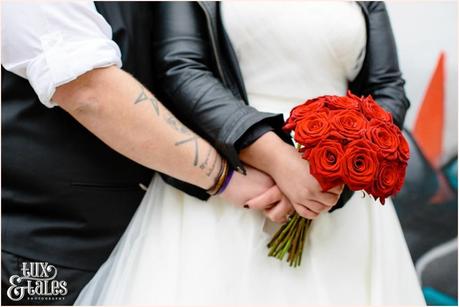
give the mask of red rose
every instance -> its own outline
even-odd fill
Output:
[[[361,100],[361,108],[364,114],[368,120],[377,119],[382,120],[380,121],[391,122],[392,124],[392,117],[390,113],[386,111],[380,106],[376,103],[371,96],[366,97]]]
[[[283,127],[283,131],[289,132],[295,129],[297,123],[310,113],[313,113],[322,109],[324,105],[324,100],[320,98],[316,98],[314,99],[308,100],[304,103],[295,107],[291,110],[290,115]]]
[[[322,109],[323,109],[325,103],[324,98],[324,96],[320,97],[308,100],[304,103],[305,108],[311,111],[318,111]]]
[[[359,102],[358,100],[350,98],[346,96],[325,96],[326,98],[326,106],[331,110],[343,110],[347,109],[352,110],[358,110],[360,109]]]
[[[395,194],[399,192],[403,186],[406,175],[407,163],[402,162],[401,164],[400,162],[398,169],[399,167],[398,181],[395,187]]]
[[[371,185],[377,172],[379,163],[376,151],[377,149],[371,143],[363,139],[350,142],[345,148],[343,159],[343,180],[352,191],[360,190],[366,188]]]
[[[346,98],[347,97],[356,101],[360,102],[361,100],[361,98],[355,95],[349,90],[348,90],[346,94]]]
[[[386,198],[390,196],[399,191],[403,184],[404,172],[407,166],[388,160],[381,160],[379,166],[378,171],[372,185],[367,192],[374,196],[376,200],[379,198],[381,203],[384,204]]]
[[[329,121],[327,113],[323,112],[317,112],[315,113],[309,113],[300,121],[296,125],[294,137],[295,141],[304,146],[308,148],[314,146],[323,139],[327,137],[330,127]]]
[[[309,148],[303,147],[299,149],[299,152],[303,153],[303,159],[308,160],[309,160],[310,155],[312,148]]]
[[[392,160],[396,159],[398,156],[398,149],[400,143],[398,133],[398,129],[394,124],[373,119],[370,122],[367,129],[366,134],[367,139],[379,147],[379,153],[381,157]]]
[[[398,136],[399,140],[399,144],[398,151],[399,158],[402,162],[406,162],[408,161],[410,156],[410,152],[408,143],[402,133],[399,130]]]
[[[310,150],[308,154],[310,165],[310,172],[318,181],[324,192],[336,186],[342,184],[342,165],[341,161],[344,154],[342,146],[340,143],[332,140],[323,140],[315,147]]]
[[[330,114],[332,129],[331,135],[344,140],[349,141],[362,138],[362,137],[366,130],[368,122],[364,116],[360,112],[353,110],[340,110],[330,112]]]

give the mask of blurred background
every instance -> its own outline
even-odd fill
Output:
[[[428,305],[458,305],[457,294],[458,287],[457,248],[458,213],[457,184],[458,126],[457,25],[457,14],[458,10],[456,1],[430,1],[428,2],[387,2],[387,6],[398,48],[400,66],[405,78],[407,95],[411,102],[411,107],[408,112],[405,125],[405,135],[410,141],[411,154],[405,186],[395,199],[396,208],[422,287]]]

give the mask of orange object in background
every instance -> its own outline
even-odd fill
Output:
[[[444,52],[441,52],[436,67],[426,91],[424,98],[419,111],[413,131],[413,134],[417,142],[425,156],[434,168],[440,168],[443,139],[444,116],[445,82],[444,84],[445,77],[444,66],[445,56]]]
[[[437,172],[437,178],[439,182],[439,187],[435,195],[430,199],[430,203],[435,204],[440,204],[454,196],[453,192],[448,185],[446,180],[440,170],[440,166],[442,155],[444,116],[445,86],[445,73],[444,69],[445,55],[442,51],[439,57],[436,67],[426,91],[424,98],[419,111],[413,131],[413,135],[426,158],[432,166]]]

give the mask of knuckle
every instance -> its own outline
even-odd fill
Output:
[[[284,211],[283,209],[283,216],[286,216],[292,214],[293,211],[294,213],[294,209],[290,208],[291,207],[286,207]]]
[[[285,199],[284,201],[286,205],[286,206],[290,211],[294,210],[294,208],[293,204],[289,201]]]
[[[271,195],[271,200],[272,202],[277,201],[279,201],[281,198],[281,194],[279,190],[278,189],[274,189]]]
[[[322,207],[321,205],[313,201],[310,201],[306,203],[304,207],[309,211],[312,212],[320,211]]]
[[[278,223],[285,223],[287,220],[284,218],[279,218],[275,221]]]
[[[319,214],[313,211],[309,210],[308,209],[308,214],[311,219],[315,219]]]
[[[268,212],[265,214],[270,220],[275,221],[276,217],[276,215],[272,212]]]
[[[305,199],[306,198],[310,197],[314,195],[314,191],[310,188],[309,187],[305,187],[302,191],[302,195]]]
[[[298,214],[303,217],[308,219],[312,218],[311,217],[310,211],[303,207],[301,207],[300,210],[297,210]]]
[[[303,188],[305,189],[297,190],[296,198],[295,201],[299,203],[305,202],[303,201],[307,199],[308,199],[310,194],[308,188]]]
[[[283,214],[284,213],[289,212],[291,208],[290,209],[290,205],[287,202],[283,201],[282,200],[279,204],[279,206]]]
[[[303,206],[297,203],[293,203],[292,205],[294,210],[298,212],[300,212],[303,207]]]
[[[282,217],[275,215],[271,217],[272,221],[278,223],[282,223],[283,221]]]
[[[307,210],[306,214],[308,215],[308,218],[313,219],[316,217],[317,217],[318,213],[314,212],[310,210]]]

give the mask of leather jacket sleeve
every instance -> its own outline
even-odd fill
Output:
[[[240,139],[244,136],[248,138],[258,131],[269,131],[274,126],[279,131],[283,123],[283,115],[260,112],[248,105],[239,97],[237,92],[231,90],[217,74],[215,52],[209,38],[206,17],[197,2],[161,2],[154,4],[155,27],[153,37],[154,50],[153,59],[157,76],[155,93],[168,109],[191,129],[211,143],[229,162],[234,169],[243,170],[243,166],[238,157],[238,147],[236,143],[243,145],[248,142]],[[228,71],[223,66],[224,74]],[[258,125],[257,130],[253,127]]]
[[[154,63],[157,77],[155,93],[175,115],[191,129],[205,138],[226,158],[234,168],[242,167],[237,154],[238,149],[247,145],[243,138],[254,139],[253,134],[269,130],[269,126],[279,128],[282,124],[282,116],[259,112],[244,103],[240,96],[228,88],[217,74],[215,69],[216,61],[215,57],[216,51],[210,42],[205,15],[196,2],[160,2],[155,4],[154,14],[155,26],[153,37],[154,50]],[[365,13],[367,28],[367,42],[365,59],[362,70],[354,81],[349,84],[350,89],[355,93],[362,95],[372,95],[384,108],[392,113],[395,123],[401,128],[409,103],[403,88],[404,84],[398,64],[395,42],[384,2],[359,3]],[[352,195],[352,191],[344,190],[336,208],[342,207]],[[172,177],[167,182],[180,188]],[[202,199],[208,198],[199,192],[200,196],[192,193]]]
[[[407,110],[411,104],[405,94],[404,86],[405,82],[400,71],[395,41],[385,3],[379,2],[368,2],[360,3],[363,10],[366,11],[367,35],[367,42],[365,59],[362,70],[354,81],[349,86],[353,92],[363,95],[370,95],[385,109],[390,112],[396,125],[402,128]]]

